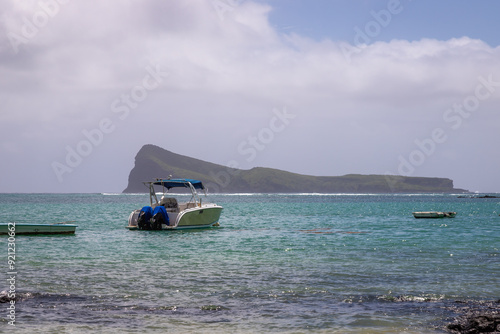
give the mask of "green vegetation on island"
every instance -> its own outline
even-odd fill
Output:
[[[134,168],[130,172],[128,183],[125,193],[142,193],[148,190],[142,183],[157,178],[165,178],[171,175],[175,178],[189,178],[202,180],[211,193],[461,193],[468,191],[454,188],[452,180],[447,178],[412,177],[393,175],[366,175],[352,174],[341,176],[316,176],[304,175],[270,168],[256,167],[249,170],[236,169],[177,154],[153,145],[144,145],[136,156]]]

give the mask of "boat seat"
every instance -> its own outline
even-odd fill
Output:
[[[168,211],[174,211],[178,210],[178,203],[176,199],[176,198],[169,197],[165,197],[163,196],[160,201],[160,205],[164,206],[167,210]]]

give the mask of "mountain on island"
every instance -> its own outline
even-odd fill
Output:
[[[175,178],[188,178],[201,180],[211,193],[461,193],[468,191],[454,188],[452,179],[445,178],[417,177],[410,177],[394,175],[366,175],[352,174],[341,176],[316,176],[304,175],[271,168],[256,167],[249,170],[236,169],[177,154],[153,145],[144,145],[135,157],[135,165],[129,175],[128,185],[123,193],[139,193],[148,192],[143,182],[150,181],[156,178],[166,178],[171,175]]]

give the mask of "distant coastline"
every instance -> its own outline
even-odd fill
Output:
[[[135,165],[129,175],[128,184],[123,193],[138,193],[147,192],[143,182],[158,178],[164,178],[172,175],[177,178],[190,178],[202,180],[211,193],[468,193],[468,190],[453,188],[453,180],[446,178],[418,177],[410,177],[394,175],[366,175],[352,174],[341,176],[316,176],[304,175],[271,168],[257,167],[248,170],[236,169],[177,154],[154,145],[144,145],[135,156]]]
[[[458,198],[469,198],[486,199],[493,199],[500,198],[500,196],[495,195],[491,195],[485,194],[487,195],[474,195],[458,196]]]

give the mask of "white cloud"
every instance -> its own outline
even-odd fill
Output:
[[[406,155],[415,149],[414,140],[426,136],[436,127],[446,128],[450,138],[426,163],[416,169],[415,175],[447,176],[447,171],[430,161],[453,161],[461,152],[470,156],[475,151],[454,145],[453,139],[469,125],[468,135],[491,131],[492,138],[498,139],[498,132],[492,132],[500,117],[496,110],[500,97],[500,87],[495,86],[493,92],[472,116],[463,119],[464,127],[455,131],[442,118],[446,110],[475,92],[479,77],[492,75],[494,82],[500,82],[500,48],[493,48],[481,41],[464,37],[443,41],[435,40],[376,42],[363,48],[348,61],[341,49],[341,43],[328,40],[319,42],[295,34],[279,35],[267,18],[272,7],[245,1],[219,13],[210,1],[122,1],[119,6],[113,1],[86,2],[46,0],[41,2],[6,1],[1,4],[3,33],[0,39],[0,87],[2,142],[0,153],[9,157],[16,150],[24,152],[26,157],[8,164],[28,163],[36,151],[37,161],[32,161],[33,171],[41,164],[50,168],[51,161],[64,161],[67,146],[75,147],[83,138],[82,131],[98,127],[102,118],[109,118],[115,127],[78,167],[80,177],[93,170],[103,171],[83,190],[96,191],[103,184],[116,192],[123,189],[136,152],[143,144],[152,142],[172,151],[206,159],[223,164],[230,160],[240,160],[244,167],[263,165],[310,174],[335,175],[352,172],[367,173],[384,173],[387,169],[397,170],[398,155]],[[237,151],[238,144],[267,125],[274,109],[284,107],[298,116],[254,161],[248,163]],[[158,66],[167,74],[157,88],[150,90],[123,121],[112,109],[112,103],[142,84],[148,66]],[[23,26],[41,11],[40,3],[60,4],[33,35],[15,48],[7,36],[10,32],[22,36]],[[39,186],[40,191],[75,191],[77,172],[65,174],[62,184],[54,174]],[[105,158],[114,151],[120,152],[119,164]],[[3,185],[1,191],[12,191],[15,183]],[[476,145],[488,147],[492,142],[477,141]],[[456,172],[456,178],[468,178],[461,172]],[[283,152],[278,158],[268,152]]]

